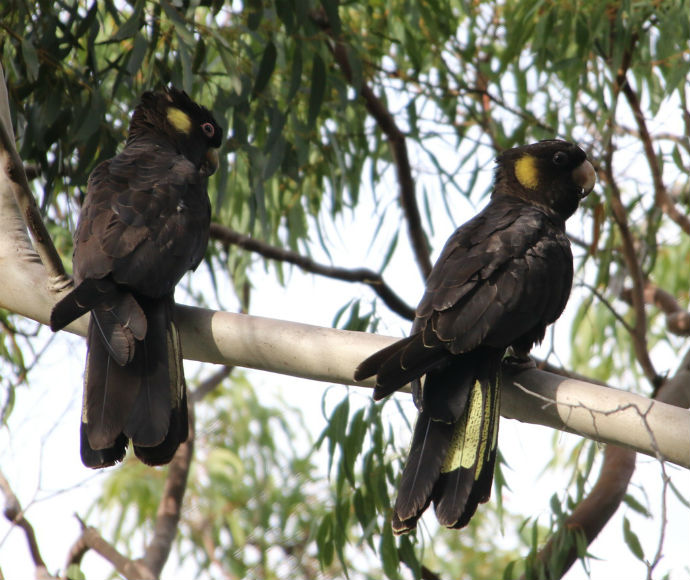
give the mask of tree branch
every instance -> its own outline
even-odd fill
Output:
[[[690,220],[680,212],[670,197],[663,181],[662,170],[654,150],[653,141],[647,127],[646,121],[637,96],[624,74],[620,81],[621,90],[633,113],[638,127],[640,137],[653,180],[655,195],[655,205],[659,208],[687,234],[690,235]]]
[[[540,578],[561,578],[578,559],[577,533],[584,537],[587,546],[591,544],[615,513],[623,500],[634,471],[636,456],[634,450],[613,445],[607,445],[599,477],[594,486],[587,496],[580,502],[539,552],[536,557],[539,564]],[[689,350],[674,377],[666,381],[663,387],[656,392],[655,400],[684,408],[690,407],[690,352]],[[553,569],[554,556],[558,552],[557,569]]]
[[[686,336],[690,335],[690,312],[683,309],[673,295],[653,284],[647,280],[644,285],[643,296],[645,303],[654,305],[662,311],[665,315],[667,328],[669,332],[681,336]],[[626,288],[621,293],[621,298],[630,304],[632,301],[632,289]]]
[[[635,467],[636,454],[634,450],[613,445],[608,445],[605,450],[604,457],[599,476],[592,489],[562,523],[536,555],[537,567],[531,571],[541,578],[562,578],[579,556],[584,545],[578,546],[578,534],[584,538],[586,547],[590,545],[614,515],[624,497]],[[579,380],[581,376],[554,367],[544,362],[543,367],[553,372]],[[530,579],[531,573],[524,576]]]
[[[43,221],[33,195],[29,187],[23,163],[19,156],[15,147],[11,122],[9,115],[9,101],[2,66],[0,66],[0,162],[4,168],[0,174],[8,182],[4,185],[11,190],[18,210],[30,232],[33,239],[33,248],[38,254],[44,266],[51,277],[64,283],[68,282],[62,262]]]
[[[3,493],[5,497],[5,505],[3,513],[7,520],[12,524],[23,530],[35,568],[35,578],[40,579],[55,578],[48,571],[45,563],[41,555],[33,527],[25,517],[19,501],[1,470],[0,471],[0,489]]]
[[[537,558],[540,565],[536,576],[527,575],[526,578],[536,578],[543,580],[563,577],[578,557],[578,546],[577,535],[583,535],[587,546],[591,544],[617,510],[624,497],[630,480],[634,472],[636,455],[634,451],[609,444],[604,451],[604,459],[598,479],[591,491],[577,506],[539,552]],[[558,553],[556,565],[554,567],[554,557]],[[581,551],[585,546],[579,545]]]
[[[98,530],[93,527],[85,525],[81,518],[78,518],[82,528],[82,533],[81,535],[70,551],[70,558],[67,563],[67,567],[74,564],[78,565],[86,552],[90,549],[95,551],[107,561],[112,564],[116,571],[129,580],[156,580],[157,578],[146,565],[139,561],[130,559],[121,554],[108,542],[101,536]]]
[[[211,238],[219,241],[224,244],[232,244],[253,252],[257,253],[266,258],[296,265],[305,271],[348,282],[360,282],[372,288],[375,292],[392,311],[409,320],[413,320],[415,316],[415,310],[404,302],[384,281],[381,275],[371,270],[364,268],[348,269],[320,264],[308,257],[287,249],[274,246],[245,234],[242,234],[215,222],[211,224]]]
[[[141,562],[152,574],[154,578],[159,578],[163,568],[168,559],[173,543],[177,534],[183,500],[190,468],[192,463],[195,438],[195,418],[194,405],[190,403],[188,407],[189,415],[189,433],[187,441],[180,445],[169,465],[164,489],[158,508],[153,537],[147,546]]]
[[[421,217],[416,199],[415,188],[406,142],[406,136],[397,125],[395,119],[381,99],[376,96],[371,88],[363,80],[361,86],[354,86],[352,72],[347,53],[347,46],[342,40],[335,37],[329,23],[325,10],[321,9],[312,13],[312,20],[323,30],[328,33],[333,42],[329,47],[333,53],[336,62],[342,71],[347,81],[357,90],[364,101],[366,107],[389,142],[395,166],[399,186],[400,202],[406,220],[409,238],[419,269],[425,281],[432,268],[427,240],[422,226]]]
[[[189,432],[187,441],[180,445],[169,466],[164,490],[159,504],[153,537],[147,546],[141,562],[156,578],[160,577],[163,568],[169,557],[170,552],[177,533],[186,486],[193,458],[195,439],[195,402],[212,390],[230,374],[232,367],[224,366],[200,384],[195,391],[189,394],[188,402]]]
[[[605,159],[605,173],[611,193],[610,202],[612,213],[620,232],[622,241],[624,259],[633,283],[631,296],[635,319],[631,335],[637,359],[647,378],[651,384],[656,386],[658,382],[658,376],[649,355],[646,336],[647,328],[643,294],[644,282],[644,276],[637,258],[633,236],[628,225],[627,213],[621,199],[620,190],[613,174],[613,144],[612,137],[609,137]]]

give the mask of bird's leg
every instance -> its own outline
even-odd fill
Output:
[[[512,345],[508,350],[502,361],[503,365],[508,367],[509,370],[515,373],[526,370],[536,368],[536,364],[533,358],[529,356],[529,351],[520,349]]]

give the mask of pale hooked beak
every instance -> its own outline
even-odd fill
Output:
[[[571,175],[574,183],[581,187],[583,191],[581,197],[582,198],[586,197],[592,190],[596,182],[596,173],[591,163],[587,159],[575,169],[574,169]]]
[[[217,169],[219,162],[219,158],[217,149],[213,148],[209,148],[202,163],[200,170],[205,176],[209,176],[213,174]]]

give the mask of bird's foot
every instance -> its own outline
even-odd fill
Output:
[[[510,371],[514,373],[522,372],[523,371],[536,368],[536,363],[533,358],[526,354],[518,354],[512,351],[512,353],[504,357],[502,361],[503,365]]]

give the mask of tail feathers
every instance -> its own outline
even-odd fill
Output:
[[[168,431],[164,439],[160,444],[150,447],[138,445],[133,445],[135,454],[140,460],[146,464],[154,466],[166,464],[170,462],[175,454],[180,444],[187,440],[189,427],[188,426],[187,401],[185,393],[177,406],[172,408],[170,412]]]
[[[101,335],[111,355],[120,366],[133,361],[135,341],[143,339],[147,331],[146,316],[133,295],[119,287],[107,277],[102,279],[86,279],[55,305],[51,313],[50,323],[52,331],[58,331],[88,312],[93,311],[96,327]]]
[[[437,517],[441,524],[451,528],[461,528],[467,525],[474,514],[479,503],[484,503],[490,498],[495,462],[499,419],[500,389],[497,381],[481,383],[478,381],[471,394],[466,413],[456,426],[450,451],[441,469],[441,474],[434,490],[434,504]]]
[[[111,445],[102,449],[93,449],[90,443],[87,432],[87,424],[82,422],[80,435],[81,445],[81,458],[82,462],[86,467],[93,468],[99,468],[111,466],[123,460],[125,455],[128,444],[128,439],[124,434],[120,434]]]
[[[129,365],[121,366],[114,360],[104,342],[96,324],[96,317],[91,317],[87,337],[87,356],[85,376],[82,418],[83,428],[91,449],[99,451],[112,447],[121,434],[138,394],[141,369],[137,356]]]
[[[395,505],[392,525],[394,532],[398,534],[411,530],[416,526],[416,522],[428,506],[431,500],[433,491],[451,442],[454,428],[452,424],[435,421],[426,413],[422,412],[419,416],[416,424],[408,457],[398,489],[398,495]]]
[[[116,298],[95,308],[92,313],[96,326],[107,349],[117,364],[123,366],[132,362],[135,352],[136,341],[142,341],[147,334],[147,317],[139,304],[132,294],[120,291]]]
[[[377,380],[373,396],[375,400],[380,400],[391,394],[405,385],[416,379],[448,358],[448,352],[437,345],[425,345],[421,332],[399,341],[375,353],[360,364],[357,368],[354,376],[355,380],[362,380],[376,374]]]
[[[106,346],[98,316],[93,317],[89,328],[87,365],[82,422],[82,461],[89,467],[105,467],[123,459],[129,438],[133,443],[135,452],[146,464],[157,465],[169,462],[180,443],[187,439],[187,406],[179,336],[172,320],[172,297],[160,300],[141,299],[141,310],[147,331],[143,340],[136,340],[130,362],[121,365],[113,355],[112,343]]]
[[[50,326],[53,331],[58,331],[105,301],[111,300],[121,292],[113,282],[107,279],[85,279],[53,307],[50,318]]]
[[[150,465],[159,465],[168,463],[181,443],[187,440],[188,432],[188,423],[186,391],[179,334],[172,318],[173,301],[158,301],[155,311],[149,308],[149,334],[145,342],[147,361],[151,375],[147,376],[125,428],[125,432],[132,440],[135,453],[140,460]]]
[[[465,527],[475,512],[478,504],[487,501],[490,496],[495,461],[499,414],[499,373],[490,365],[489,369],[481,368],[482,379],[476,379],[470,390],[468,399],[461,416],[456,422],[450,423],[434,420],[426,408],[420,415],[414,433],[409,457],[402,476],[392,522],[394,532],[398,534],[410,531],[429,504],[433,500],[437,517],[440,523],[451,528]]]

